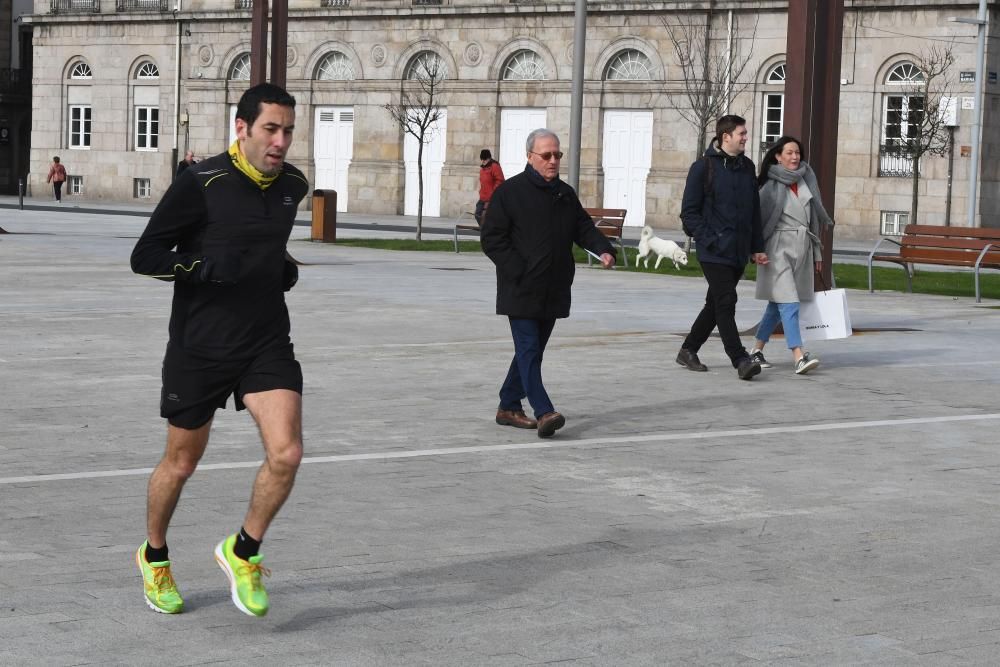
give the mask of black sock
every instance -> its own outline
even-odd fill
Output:
[[[246,533],[245,529],[241,527],[240,531],[236,538],[234,545],[234,554],[238,557],[244,560],[248,560],[259,553],[261,542],[253,538]]]
[[[153,548],[147,541],[145,552],[146,561],[150,563],[156,562],[160,562],[169,560],[168,555],[168,547],[165,542],[162,548]]]

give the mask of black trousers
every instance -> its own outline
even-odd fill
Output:
[[[61,181],[54,181],[52,182],[55,198],[57,201],[61,201],[61,189],[63,182]]]
[[[736,287],[744,271],[744,267],[736,267],[724,264],[706,262],[701,264],[702,271],[708,283],[708,289],[705,304],[695,320],[683,344],[684,348],[696,353],[708,339],[713,330],[717,327],[726,352],[735,368],[748,354],[741,341],[735,319],[735,307],[738,299]]]

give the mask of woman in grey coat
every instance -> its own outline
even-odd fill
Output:
[[[822,269],[820,226],[834,224],[821,203],[817,181],[814,172],[803,159],[801,144],[796,138],[782,135],[767,152],[762,160],[758,180],[763,231],[769,263],[757,267],[756,298],[769,301],[759,324],[751,359],[765,368],[771,367],[761,352],[780,320],[782,324],[788,347],[793,352],[796,374],[805,374],[819,366],[819,360],[803,351],[799,320],[799,301],[812,301],[814,292],[813,275]]]

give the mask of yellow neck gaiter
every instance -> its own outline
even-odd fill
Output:
[[[266,176],[254,167],[246,158],[240,149],[238,139],[230,147],[228,152],[235,167],[247,176],[263,190],[265,190],[276,180],[278,176]]]

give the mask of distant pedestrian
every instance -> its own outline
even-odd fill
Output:
[[[474,214],[477,224],[481,225],[483,217],[495,190],[505,179],[503,172],[498,162],[493,161],[490,149],[483,149],[480,153],[481,168],[479,178],[480,182],[479,199],[476,205]]]
[[[748,133],[745,119],[735,115],[725,115],[717,121],[715,138],[702,157],[690,167],[683,195],[681,215],[684,231],[696,240],[697,256],[708,285],[705,303],[695,320],[676,358],[677,363],[693,371],[708,371],[696,354],[717,326],[726,353],[741,380],[749,380],[760,372],[761,366],[753,361],[742,344],[735,319],[737,296],[736,286],[751,255],[758,266],[767,264],[761,228],[761,213],[754,164],[744,153]]]
[[[175,175],[175,179],[189,167],[193,165],[196,161],[193,151],[189,150],[185,154],[184,159],[178,163]]]
[[[821,226],[834,224],[822,204],[816,176],[804,159],[800,142],[791,136],[781,136],[762,158],[759,179],[763,232],[769,264],[759,267],[756,284],[756,298],[769,301],[758,327],[751,358],[765,368],[771,367],[761,352],[781,319],[787,346],[793,353],[795,374],[805,374],[819,366],[819,360],[803,350],[799,319],[800,301],[811,301],[814,297],[814,274],[822,271]]]
[[[582,206],[573,188],[558,178],[562,155],[558,136],[546,129],[535,129],[527,138],[527,163],[525,170],[500,186],[493,197],[492,212],[484,218],[481,234],[482,249],[496,266],[497,280],[496,314],[508,316],[516,352],[500,391],[500,401],[495,423],[521,428],[536,429],[539,437],[549,437],[565,424],[564,416],[556,412],[542,383],[541,368],[545,348],[557,318],[569,317],[575,265],[572,249],[574,243],[598,255],[603,266],[610,269],[615,263],[615,251]],[[533,409],[536,419],[526,417],[521,402],[526,396]]]
[[[54,156],[46,180],[52,184],[54,193],[55,201],[61,202],[61,189],[63,184],[67,179],[65,166],[61,162],[59,156]]]

